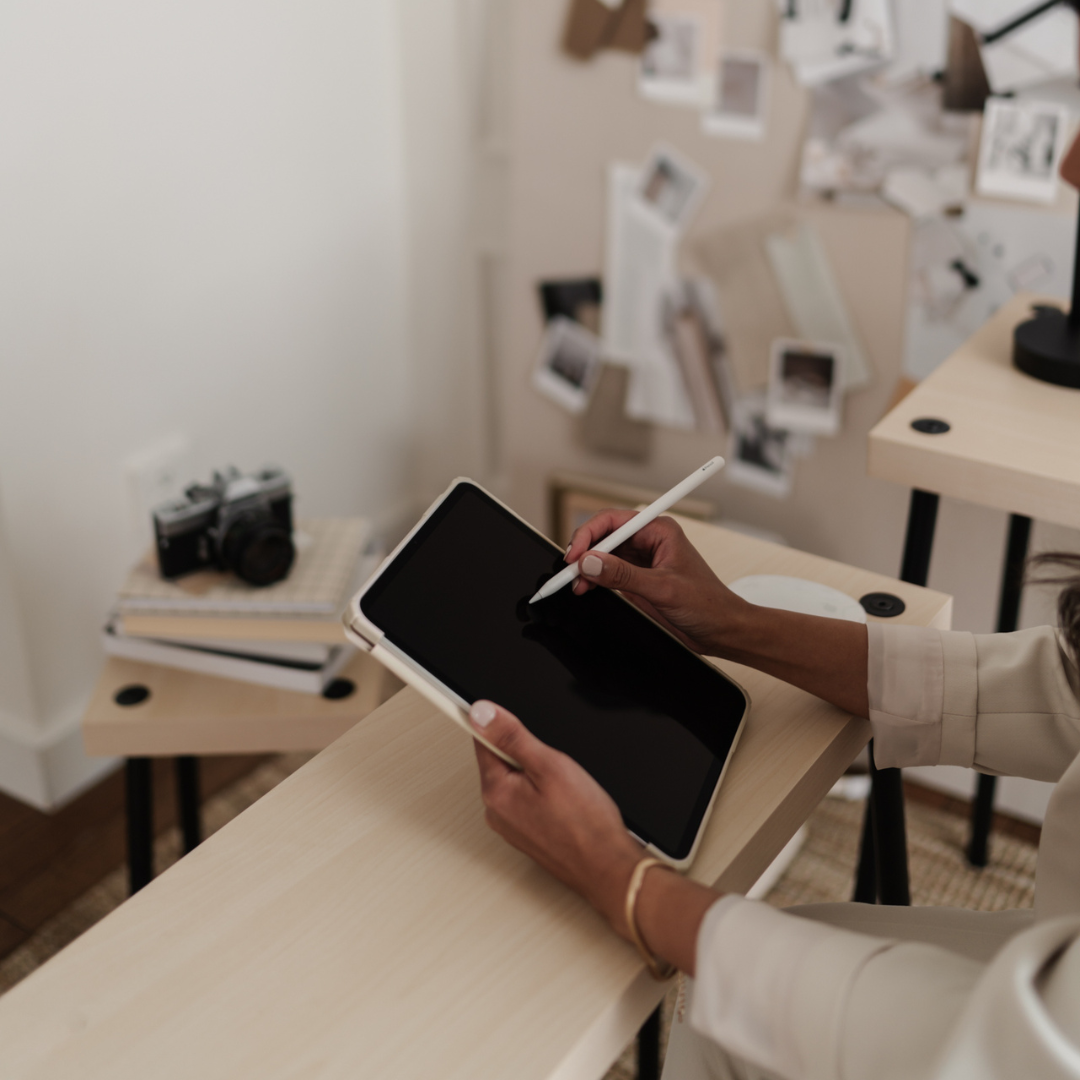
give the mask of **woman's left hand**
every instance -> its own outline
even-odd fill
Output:
[[[622,907],[631,873],[645,849],[628,834],[615,802],[579,764],[535,738],[510,712],[488,701],[477,701],[469,712],[472,723],[487,739],[521,764],[521,772],[512,768],[477,741],[475,745],[487,822],[497,833],[587,899],[623,937],[629,936]]]

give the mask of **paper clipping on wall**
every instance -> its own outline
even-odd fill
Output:
[[[582,443],[592,452],[641,463],[648,459],[652,446],[654,429],[652,424],[629,417],[626,412],[630,373],[629,369],[621,365],[602,362],[597,380],[581,423],[580,434]]]
[[[943,112],[941,86],[926,77],[894,87],[864,79],[845,79],[814,89],[811,100],[811,114],[800,165],[800,184],[805,190],[822,194],[878,192],[892,171],[903,167],[929,173],[966,162],[973,122],[970,116]]]
[[[842,392],[839,379],[841,346],[790,340],[779,340],[773,343],[770,371],[770,379],[766,400],[766,418],[770,426],[807,434],[833,436],[839,433]]]
[[[1077,65],[1078,41],[1077,16],[1065,3],[1048,8],[1020,26],[988,44],[980,45],[982,63],[992,91],[996,94],[1013,92],[1059,76],[1069,77],[1075,83],[1080,74]],[[953,15],[973,28],[980,37],[991,35],[1041,6],[1033,0],[950,0],[949,8]]]
[[[790,493],[793,481],[793,457],[790,444],[791,436],[787,430],[772,427],[767,421],[765,397],[764,393],[754,393],[745,396],[736,403],[732,413],[733,425],[729,440],[725,475],[730,482],[778,498],[786,498]]]
[[[880,193],[885,199],[912,217],[918,219],[956,211],[962,207],[970,193],[970,175],[967,165],[957,164],[932,170],[901,166],[888,170]]]
[[[663,319],[670,350],[679,367],[695,418],[695,428],[700,431],[722,434],[727,431],[727,389],[724,373],[724,343],[715,316],[715,303],[709,283],[705,279],[678,282],[665,297]]]
[[[1057,196],[1058,169],[1069,140],[1070,116],[1063,106],[1046,102],[1017,102],[991,98],[986,102],[975,187],[979,194],[1052,204]]]
[[[609,197],[605,268],[605,300],[602,310],[602,337],[605,356],[630,368],[630,385],[627,397],[627,412],[630,417],[688,430],[695,426],[694,414],[674,358],[670,354],[662,322],[664,297],[675,281],[675,248],[678,232],[662,215],[646,207],[639,195],[643,176],[642,169],[617,163],[609,168]]]
[[[886,0],[844,0],[839,5],[833,0],[800,0],[785,7],[780,24],[780,55],[791,64],[797,79],[803,86],[817,86],[826,82],[876,69],[893,59],[895,47],[891,6]]]
[[[843,392],[868,386],[873,380],[872,369],[845,306],[823,245],[812,227],[803,223],[796,228],[770,234],[765,237],[766,252],[795,331],[793,336],[804,340],[832,342],[839,346],[837,355],[842,366],[838,372],[839,386]]]
[[[770,66],[768,58],[763,53],[733,50],[722,53],[715,69],[715,79],[709,106],[702,116],[702,129],[708,134],[720,137],[760,141],[765,137],[769,98]]]
[[[707,173],[673,148],[663,143],[654,146],[641,172],[637,194],[645,211],[676,232],[684,231],[703,200],[711,183]]]
[[[743,393],[764,388],[768,381],[768,367],[771,344],[774,339],[802,336],[795,328],[767,256],[765,242],[767,236],[789,230],[797,225],[797,217],[788,209],[782,208],[757,218],[716,229],[700,239],[695,248],[695,255],[714,286],[723,320],[723,331],[734,382],[738,390]]]
[[[919,77],[936,77],[946,68],[949,23],[946,0],[901,0],[892,7],[894,27],[894,54],[892,60],[879,74],[886,83],[897,84]]]
[[[532,376],[533,386],[572,413],[580,413],[585,410],[599,371],[601,348],[600,339],[578,323],[562,316],[557,316],[547,323]]]
[[[1012,296],[1021,291],[1065,299],[1070,295],[1076,235],[1075,217],[1048,210],[973,200],[959,218],[930,219],[915,226],[911,240],[903,374],[915,380],[923,379],[975,332]]]
[[[707,106],[712,87],[711,81],[720,49],[722,5],[718,0],[654,0],[649,9],[649,19],[657,34],[642,53],[638,74],[638,89],[644,98],[661,103],[700,108]]]
[[[647,18],[646,0],[570,0],[563,32],[562,46],[565,52],[577,60],[588,61],[600,50],[609,49],[640,54],[653,36],[653,30]]]

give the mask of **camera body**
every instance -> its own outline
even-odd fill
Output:
[[[210,485],[194,484],[185,490],[185,498],[159,506],[152,512],[160,574],[171,580],[207,567],[231,571],[252,585],[269,585],[286,577],[296,556],[292,540],[291,480],[286,472],[270,467],[246,476],[231,466],[224,473],[216,472]]]

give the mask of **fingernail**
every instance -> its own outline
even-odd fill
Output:
[[[572,541],[566,545],[565,553],[569,553],[570,550],[573,545]]]
[[[581,572],[588,577],[594,577],[599,576],[603,569],[603,563],[598,556],[589,554],[583,559],[581,565]]]
[[[470,710],[470,717],[473,723],[482,728],[486,728],[496,716],[496,708],[490,701],[477,701],[472,706]]]

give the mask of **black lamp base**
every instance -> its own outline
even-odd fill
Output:
[[[1068,314],[1054,307],[1036,305],[1033,318],[1020,324],[1015,328],[1013,362],[1015,367],[1039,380],[1061,386],[1080,388],[1080,325],[1071,324]]]

